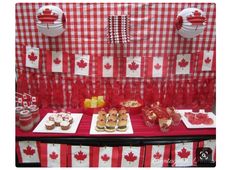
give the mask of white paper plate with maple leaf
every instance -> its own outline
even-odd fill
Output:
[[[216,117],[214,113],[212,112],[204,112],[206,111],[202,109],[198,111],[200,112],[192,112],[192,110],[177,110],[177,112],[181,114],[182,118],[182,120],[188,129],[189,128],[216,128]]]
[[[123,132],[119,131],[115,130],[117,131],[112,132],[102,131],[104,132],[99,132],[94,129],[96,129],[96,125],[98,114],[93,114],[92,119],[91,125],[90,128],[90,134],[95,134],[95,135],[99,134],[97,135],[102,134],[133,134],[133,130],[131,122],[130,116],[127,112],[127,130]],[[116,127],[117,129],[117,126]]]
[[[45,124],[46,121],[50,119],[48,118],[54,114],[56,113],[47,113],[45,117],[44,117],[33,131],[35,133],[76,133],[78,127],[83,114],[81,113],[71,113],[71,115],[73,118],[73,123],[71,124],[69,129],[67,130],[62,130],[60,126],[56,126],[54,129],[50,130],[46,129]]]

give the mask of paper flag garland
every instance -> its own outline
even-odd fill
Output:
[[[143,69],[142,71],[143,62],[140,56],[137,56],[133,57],[127,57],[125,58],[126,72],[125,76],[128,77],[139,77],[143,76]]]
[[[67,145],[63,144],[51,144],[41,143],[41,155],[40,153],[41,159],[41,166],[44,167],[66,167],[67,165]]]
[[[97,70],[97,75],[103,77],[117,77],[118,75],[118,61],[117,57],[109,56],[102,56],[104,57],[97,56],[97,60],[96,62],[97,68],[96,66]]]
[[[144,148],[143,146],[139,147],[133,147],[127,146],[123,146],[121,149],[120,154],[122,155],[121,158],[121,167],[143,167]]]
[[[41,53],[39,48],[28,46],[26,46],[24,59],[23,61],[25,61],[25,66],[31,68],[38,69],[41,62],[41,58],[40,60],[41,56],[40,58]]]
[[[193,73],[194,69],[193,64],[194,66],[193,58],[192,54],[178,54],[176,57],[175,68],[174,66],[175,72],[174,70],[175,74],[188,74]]]
[[[215,51],[203,51],[199,53],[198,56],[198,71],[215,71],[216,63]]]
[[[65,30],[65,26],[66,20],[64,12],[58,7],[56,6],[50,5],[46,5],[48,6],[44,6],[39,9],[36,14],[37,24],[38,29],[41,33],[45,35],[45,36],[54,37],[61,35]]]
[[[175,21],[175,26],[177,30],[177,31],[182,37],[187,38],[193,38],[197,36],[203,32],[206,26],[206,19],[205,14],[202,10],[195,8],[186,8],[179,13]]]
[[[200,141],[198,147],[206,147],[211,148],[212,152],[212,161],[214,161],[215,163],[216,159],[216,140],[206,140],[204,141]]]
[[[150,57],[146,60],[148,61],[147,68],[147,76],[150,77],[163,77],[167,75],[167,56],[163,57]]]
[[[18,158],[19,163],[38,163],[40,162],[39,155],[40,149],[39,151],[40,145],[40,143],[35,141],[17,141],[16,144],[16,150]]]
[[[92,147],[90,146],[68,146],[68,166],[71,167],[91,167],[92,151]]]
[[[147,145],[146,148],[145,157],[145,161],[144,166],[147,167],[168,167],[168,162],[170,154],[170,145]]]
[[[180,143],[172,144],[171,151],[171,156],[172,166],[195,166],[196,164],[196,154],[197,142],[191,142],[187,143]]]
[[[91,59],[89,55],[81,55],[75,54],[74,59],[73,73],[77,75],[82,75],[87,76],[91,74],[91,70],[90,66],[91,68],[90,62],[91,64]]]
[[[66,72],[64,73],[68,72],[68,54],[66,52],[60,51],[47,51],[46,54],[46,68],[47,72]]]
[[[121,165],[118,165],[119,153],[119,148],[117,147],[93,147],[93,156],[92,167],[117,167]]]

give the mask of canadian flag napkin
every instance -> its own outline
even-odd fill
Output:
[[[35,47],[28,46],[24,46],[23,53],[23,60],[22,60],[24,65],[27,67],[37,69],[40,67],[42,62],[41,57],[41,50],[39,48]]]
[[[40,161],[39,157],[40,143],[35,141],[17,141],[16,144],[16,150],[18,158],[19,163],[39,163]]]
[[[68,53],[61,51],[47,51],[46,54],[46,68],[47,72],[64,72],[64,73],[68,72]]]
[[[66,167],[67,165],[67,145],[63,144],[51,144],[41,143],[41,155],[40,153],[41,159],[41,166],[44,167]]]
[[[165,57],[149,57],[147,60],[148,64],[147,65],[147,76],[150,77],[162,77],[166,76],[167,72],[167,56],[163,56]]]
[[[109,56],[104,56],[102,57],[98,56],[96,57],[97,59],[96,63],[97,67],[96,66],[97,70],[97,75],[103,77],[117,77],[118,75],[118,59],[117,57]]]
[[[92,147],[90,146],[68,146],[68,166],[71,167],[91,167],[92,153]]]
[[[92,167],[118,167],[119,153],[119,147],[93,147],[93,152]]]
[[[201,141],[199,142],[199,146],[197,147],[206,147],[211,148],[212,152],[212,161],[214,161],[215,163],[216,159],[216,140],[204,140],[206,141]]]
[[[194,58],[192,54],[179,54],[176,56],[176,60],[174,68],[174,73],[177,74],[188,74],[193,73],[194,69]]]
[[[181,167],[188,166],[192,166],[196,165],[196,154],[197,142],[190,142],[186,143],[180,143],[172,144],[171,153],[172,166],[183,166]]]
[[[129,77],[139,77],[143,76],[143,61],[140,56],[137,56],[133,57],[126,57],[124,60],[124,65],[126,65],[125,73],[124,76]]]
[[[215,51],[203,51],[199,53],[198,56],[198,71],[215,71],[216,67],[216,62]]]
[[[125,43],[129,42],[130,38],[129,31],[129,17],[126,15],[122,15],[124,16],[108,16],[108,21],[107,34],[108,42],[111,43],[116,44],[121,43]]]
[[[146,146],[145,157],[145,161],[144,166],[147,167],[168,167],[168,161],[170,157],[170,145],[148,145]]]
[[[120,151],[121,157],[121,167],[143,167],[143,163],[144,153],[145,148],[142,146],[138,147],[128,146],[123,146]]]
[[[91,57],[88,55],[81,55],[75,54],[74,57],[74,62],[72,62],[72,72],[77,75],[81,75],[86,76],[91,75],[92,69],[92,67],[91,62],[92,64]]]

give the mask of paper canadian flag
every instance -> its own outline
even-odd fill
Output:
[[[20,163],[38,163],[40,162],[39,155],[39,149],[40,143],[35,141],[17,141],[16,144],[16,149],[19,162]]]
[[[216,67],[216,62],[215,51],[203,51],[199,53],[198,54],[198,71],[215,71]]]
[[[93,154],[92,163],[92,167],[118,167],[119,153],[119,147],[93,147]]]
[[[176,56],[176,60],[174,70],[175,74],[188,74],[193,73],[194,68],[193,65],[194,65],[193,56],[192,54],[179,54]]]
[[[75,54],[74,57],[74,63],[73,70],[74,74],[79,75],[87,76],[91,74],[91,69],[92,71],[91,64],[91,57],[88,55],[81,55]]]
[[[44,167],[66,167],[67,165],[67,145],[63,144],[51,144],[41,143],[40,147],[41,151],[41,155],[40,153],[41,159],[41,166]]]
[[[103,77],[117,77],[118,75],[118,60],[117,62],[118,58],[117,57],[109,56],[102,56],[104,57],[97,56],[96,59],[97,59],[96,64],[97,71],[97,75]]]
[[[150,57],[146,60],[148,61],[147,68],[147,76],[150,77],[162,77],[166,76],[167,72],[167,56],[163,57]]]
[[[40,56],[41,54],[40,49],[35,47],[28,46],[24,47],[26,48],[24,60],[25,61],[25,65],[26,67],[38,69],[41,62]]]
[[[68,146],[68,166],[71,167],[91,167],[92,148],[91,146]]]
[[[64,72],[64,73],[68,72],[68,54],[66,52],[60,51],[47,51],[46,54],[46,68],[47,72]]]
[[[216,140],[206,140],[204,141],[200,141],[198,147],[206,147],[211,148],[212,152],[212,161],[214,161],[215,163],[216,159]]]
[[[146,146],[145,157],[145,161],[144,166],[147,167],[168,167],[168,162],[170,154],[170,145],[148,145]]]
[[[140,56],[137,56],[133,57],[126,57],[125,63],[126,67],[126,72],[125,76],[128,77],[139,77],[143,76],[143,72],[142,68],[143,64],[143,61]]]
[[[172,144],[171,151],[171,158],[173,168],[175,166],[195,166],[196,164],[196,156],[197,142],[190,142],[186,143],[180,143]]]
[[[143,146],[139,147],[128,146],[125,146],[121,147],[121,152],[120,150],[121,158],[121,167],[143,167],[144,150],[144,147]]]

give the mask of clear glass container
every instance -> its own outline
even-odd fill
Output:
[[[20,129],[23,131],[31,131],[33,127],[34,123],[32,116],[32,113],[28,110],[24,110],[20,112],[19,123]]]
[[[36,124],[40,121],[40,117],[39,108],[38,109],[37,105],[30,105],[28,108],[29,110],[32,114],[32,116],[34,124]]]
[[[24,110],[25,109],[21,106],[17,106],[16,108],[15,106],[15,115],[16,113],[15,117],[16,121],[15,119],[16,125],[17,126],[19,126],[19,122],[20,112]]]

